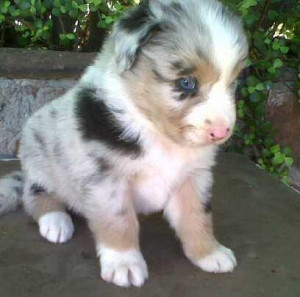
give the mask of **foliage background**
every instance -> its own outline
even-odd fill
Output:
[[[237,95],[238,121],[235,134],[227,149],[245,154],[270,173],[277,176],[285,183],[289,183],[288,170],[293,164],[292,151],[288,148],[282,148],[274,139],[275,131],[266,119],[265,112],[268,95],[274,83],[284,69],[288,67],[296,70],[299,78],[300,67],[299,63],[300,55],[300,2],[296,0],[223,0],[228,6],[243,18],[250,47],[248,66],[241,76],[238,82]],[[0,0],[0,47],[13,47],[91,52],[99,50],[105,37],[109,32],[113,24],[124,11],[130,7],[137,4],[140,0]],[[298,80],[291,88],[299,94],[300,85]]]

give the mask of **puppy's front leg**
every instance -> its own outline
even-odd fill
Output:
[[[213,231],[211,211],[209,202],[209,197],[202,197],[209,195],[211,180],[210,172],[204,172],[202,177],[190,177],[179,187],[171,198],[165,210],[165,215],[175,229],[182,242],[184,251],[187,257],[196,265],[205,271],[218,273],[227,272],[231,272],[237,264],[233,252],[229,249],[218,243],[214,236]]]
[[[132,200],[130,196],[129,190],[125,182],[119,182],[115,184],[111,183],[109,186],[106,181],[106,185],[102,185],[92,188],[90,192],[86,214],[91,231],[92,230],[96,243],[97,253],[100,258],[101,270],[101,276],[105,281],[114,283],[119,286],[127,287],[131,285],[138,286],[142,286],[145,280],[148,276],[147,265],[140,251],[139,244],[139,227],[137,217],[132,204]]]

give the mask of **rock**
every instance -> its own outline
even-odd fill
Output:
[[[0,154],[9,155],[15,155],[20,134],[26,120],[30,115],[48,102],[56,98],[64,93],[74,85],[77,79],[44,80],[24,79],[6,79],[2,78],[0,81],[0,136],[1,134],[0,143]]]
[[[291,168],[290,173],[290,177],[293,183],[293,184],[298,191],[300,192],[300,166],[293,166],[295,167]]]
[[[296,166],[300,166],[300,105],[299,98],[296,91],[293,87],[293,83],[297,80],[297,72],[295,72],[291,69],[284,69],[281,76],[270,91],[267,106],[267,119],[273,124],[274,128],[278,131],[276,135],[276,141],[283,146],[289,146],[292,150],[294,159]],[[300,175],[293,174],[292,178],[294,182],[300,184]]]

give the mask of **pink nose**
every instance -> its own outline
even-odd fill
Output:
[[[230,129],[226,127],[222,126],[214,126],[216,127],[212,127],[210,131],[210,135],[213,141],[214,140],[219,140],[223,139],[229,135]]]

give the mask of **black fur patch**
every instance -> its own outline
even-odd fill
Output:
[[[30,191],[32,195],[39,195],[45,193],[46,193],[46,189],[42,186],[38,184],[32,184],[30,188]]]
[[[104,143],[112,148],[123,152],[129,154],[139,155],[141,152],[141,148],[138,143],[138,139],[126,139],[122,138],[123,128],[116,120],[113,114],[101,99],[96,98],[96,89],[91,88],[87,88],[80,91],[77,96],[78,98],[75,112],[79,122],[79,129],[82,133],[82,137],[86,140],[93,141],[99,141]]]
[[[160,24],[156,24],[152,26],[151,26],[146,34],[142,35],[141,36],[141,37],[139,41],[139,46],[141,47],[145,45],[153,34],[159,32],[163,31],[162,30],[161,26]]]
[[[208,201],[204,203],[204,210],[206,214],[208,214],[212,212],[212,210],[211,201]]]
[[[119,22],[119,26],[124,29],[128,32],[134,32],[138,30],[148,21],[149,17],[150,10],[149,9],[149,0],[144,0],[146,1],[142,1],[140,5],[134,9],[127,15],[125,17],[121,18]]]

